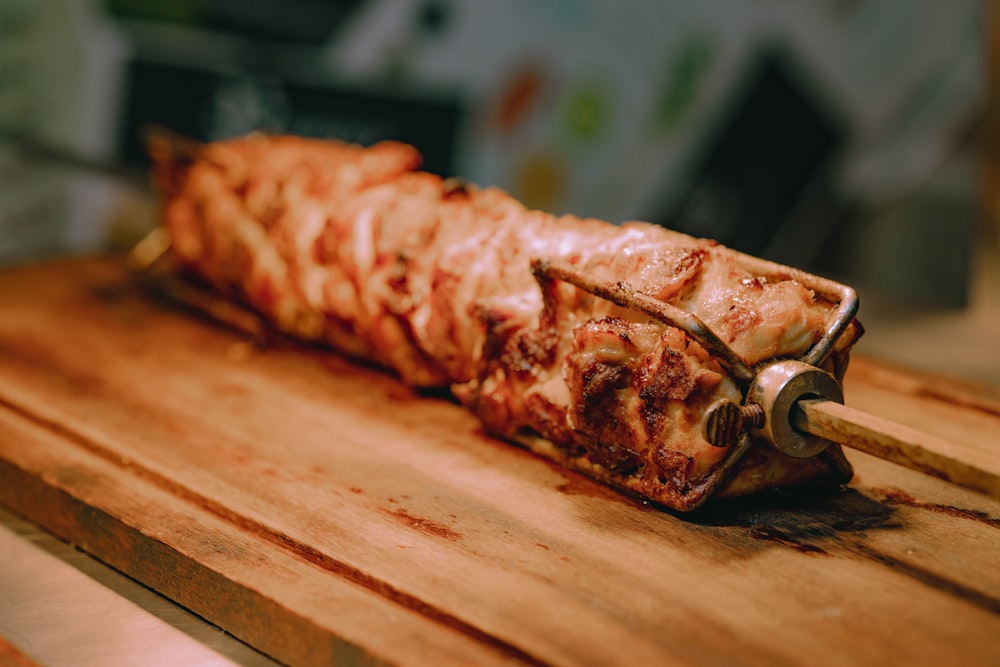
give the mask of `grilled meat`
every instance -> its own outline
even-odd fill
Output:
[[[191,156],[154,141],[155,178],[163,198],[162,216],[179,262],[221,291],[250,305],[281,330],[305,340],[323,341],[350,355],[374,361],[414,386],[445,386],[495,434],[527,445],[537,452],[645,498],[682,510],[698,505],[709,495],[736,495],[780,485],[822,480],[838,483],[850,479],[851,469],[836,446],[810,461],[789,459],[760,442],[733,468],[726,465],[727,450],[707,444],[700,430],[706,408],[719,398],[742,400],[738,382],[697,342],[681,331],[545,274],[545,262],[560,262],[612,283],[627,281],[631,288],[697,315],[749,365],[775,358],[800,356],[824,334],[835,308],[793,279],[767,279],[742,267],[737,254],[718,244],[636,221],[619,226],[596,220],[531,211],[497,188],[480,188],[417,171],[420,157],[412,147],[390,141],[366,148],[341,143],[288,137],[252,136],[205,146]],[[840,338],[828,366],[841,373],[860,327],[852,325]]]

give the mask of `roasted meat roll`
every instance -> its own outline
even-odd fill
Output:
[[[482,188],[419,171],[420,156],[413,147],[389,141],[370,147],[292,137],[255,135],[180,151],[169,142],[153,140],[154,178],[162,199],[162,218],[179,265],[226,295],[256,310],[277,329],[304,340],[324,342],[346,354],[378,363],[415,387],[445,387],[493,433],[628,492],[678,510],[692,509],[711,496],[739,495],[782,485],[848,482],[852,470],[837,445],[811,459],[790,459],[763,442],[755,442],[735,460],[727,448],[707,443],[702,426],[707,408],[721,398],[742,402],[741,385],[711,351],[684,330],[561,278],[552,266],[674,306],[697,317],[748,366],[802,355],[826,333],[837,305],[806,287],[791,268],[786,276],[760,275],[747,268],[739,254],[718,244],[636,221],[621,225],[530,210],[497,188]],[[836,341],[823,366],[839,378],[861,328],[853,321]]]

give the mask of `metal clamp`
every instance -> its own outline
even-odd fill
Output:
[[[566,281],[583,290],[621,306],[639,311],[663,323],[680,329],[700,344],[747,389],[743,406],[724,399],[716,402],[707,410],[703,424],[703,434],[710,444],[731,449],[731,466],[747,447],[738,445],[750,431],[760,434],[779,451],[796,458],[807,458],[819,454],[829,446],[830,441],[798,430],[792,425],[791,414],[796,402],[805,398],[820,398],[843,403],[843,393],[839,382],[829,373],[817,367],[828,357],[836,341],[847,328],[857,312],[858,298],[854,290],[841,284],[781,265],[738,253],[742,264],[751,272],[773,279],[795,279],[821,297],[837,303],[835,314],[824,334],[799,360],[782,360],[751,368],[713,331],[702,321],[691,313],[632,289],[627,282],[612,282],[598,279],[565,262],[536,259],[531,266],[536,277]]]

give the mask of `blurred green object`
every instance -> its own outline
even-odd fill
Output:
[[[574,138],[586,141],[597,139],[607,131],[610,120],[611,111],[608,91],[598,84],[591,83],[582,86],[571,93],[567,103],[565,117],[567,127]]]
[[[713,59],[715,48],[711,39],[705,35],[698,35],[688,39],[669,67],[667,79],[662,84],[653,112],[653,125],[656,130],[663,133],[670,133],[681,124],[692,105],[701,84],[705,79]]]

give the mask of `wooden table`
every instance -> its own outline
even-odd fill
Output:
[[[694,515],[676,515],[634,501],[517,448],[484,436],[473,417],[445,397],[416,394],[389,376],[326,353],[279,343],[260,348],[235,333],[148,295],[112,257],[23,267],[0,272],[0,502],[283,662],[299,665],[340,663],[609,665],[1000,664],[1000,503],[863,455],[851,455],[858,474],[849,488],[830,494],[789,492],[711,505]],[[940,383],[857,358],[844,385],[849,404],[973,445],[1000,443],[1000,405],[953,383]]]

